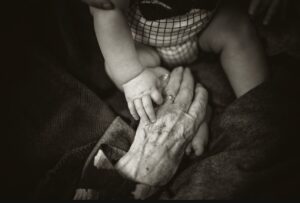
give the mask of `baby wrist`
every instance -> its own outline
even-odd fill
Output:
[[[124,80],[124,83],[123,81],[122,86],[126,85],[127,83],[141,75],[145,70],[145,68],[140,69],[137,73],[136,71],[135,73],[131,75],[131,77],[126,80]]]

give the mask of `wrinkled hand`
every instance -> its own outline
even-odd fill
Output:
[[[186,146],[190,143],[199,127],[205,118],[207,101],[207,92],[199,83],[194,89],[194,81],[189,69],[176,68],[171,74],[165,93],[168,99],[165,102],[157,111],[157,122],[148,125],[144,122],[140,122],[134,141],[129,151],[116,165],[117,169],[125,176],[133,180],[147,185],[156,186],[162,186],[169,182],[175,173],[184,154]]]
[[[263,22],[264,25],[268,25],[276,14],[279,13],[280,9],[283,12],[285,12],[287,1],[288,0],[251,0],[251,2],[249,8],[249,14],[253,16],[262,16]]]
[[[154,122],[156,121],[156,117],[153,106],[152,101],[159,105],[163,103],[163,98],[161,93],[161,89],[162,83],[161,76],[168,75],[168,71],[164,69],[160,68],[151,69],[147,67],[142,73],[125,84],[124,83],[123,87],[129,110],[132,116],[137,120],[140,118],[145,122],[150,122],[148,121]]]

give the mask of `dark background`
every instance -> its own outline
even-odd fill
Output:
[[[93,92],[97,96],[108,103],[112,110],[125,108],[120,107],[110,100],[111,96],[116,90],[114,86],[102,68],[103,60],[97,44],[87,6],[78,1],[59,0],[47,1],[28,0],[7,2],[1,6],[4,10],[2,19],[4,22],[2,28],[3,37],[1,75],[3,79],[2,91],[3,129],[1,135],[1,153],[2,157],[1,187],[0,198],[21,197],[30,197],[39,180],[57,161],[62,154],[78,145],[77,143],[86,143],[94,139],[94,135],[84,138],[74,138],[69,131],[70,137],[66,138],[55,138],[62,148],[57,148],[54,143],[43,145],[47,140],[47,136],[39,139],[38,135],[43,131],[44,121],[56,110],[59,102],[52,89],[46,89],[47,76],[48,75],[40,72],[46,64],[50,66],[55,66],[68,73]],[[258,24],[263,41],[267,48],[269,60],[272,68],[272,76],[275,87],[282,93],[280,101],[273,102],[280,104],[280,115],[282,119],[282,134],[286,135],[285,146],[277,149],[279,159],[286,158],[298,163],[299,151],[299,101],[300,47],[299,32],[300,24],[299,7],[297,1],[291,1],[287,20],[283,22],[277,20],[269,28],[263,28]],[[299,183],[298,171],[288,166],[284,178],[289,184],[282,186],[283,193],[297,195]],[[231,93],[221,92],[224,106],[232,101]],[[113,118],[108,117],[103,129],[108,125]],[[49,146],[49,149],[41,149],[36,146]],[[69,140],[73,140],[73,144],[68,144]],[[276,184],[276,175],[272,181]],[[57,92],[60,92],[59,85],[57,85]],[[50,159],[46,153],[52,154]]]

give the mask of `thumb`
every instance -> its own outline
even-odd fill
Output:
[[[154,73],[157,77],[158,78],[157,83],[156,85],[159,90],[160,91],[161,91],[167,86],[170,76],[170,72],[164,68],[160,67],[156,67],[152,69]]]
[[[157,105],[161,105],[163,102],[163,98],[161,93],[156,89],[150,94],[152,95],[150,95],[152,99]]]

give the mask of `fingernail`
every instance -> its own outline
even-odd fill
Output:
[[[110,10],[114,9],[114,7],[113,3],[109,2],[107,2],[102,4],[101,3],[101,8],[106,10]]]

